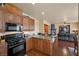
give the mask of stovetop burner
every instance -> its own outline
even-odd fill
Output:
[[[14,46],[20,43],[25,41],[23,34],[22,33],[18,34],[20,33],[16,34],[8,35],[5,36],[6,41],[8,44],[8,46]]]

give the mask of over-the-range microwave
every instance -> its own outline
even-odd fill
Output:
[[[5,31],[22,31],[21,28],[22,30],[22,25],[14,23],[6,23],[5,26]]]

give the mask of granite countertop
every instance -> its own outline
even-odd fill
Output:
[[[52,41],[53,40],[54,41],[55,40],[57,36],[48,36],[36,35],[27,35],[27,33],[25,37],[26,39],[27,40],[28,40],[33,37],[42,39],[51,40]],[[5,33],[0,33],[0,36],[2,36],[10,34],[22,33],[24,32],[3,32]]]
[[[46,36],[38,35],[35,35],[31,37],[34,37],[42,39],[49,39],[50,41],[51,37],[50,36]]]
[[[44,40],[51,40],[51,42],[54,42],[57,36],[54,36],[50,37],[52,36],[48,36],[36,35],[28,35],[30,36],[26,37],[26,40],[28,40],[33,37],[36,38],[38,38]]]
[[[2,32],[4,33],[0,33],[0,36],[2,36],[10,34],[22,33],[23,32]]]

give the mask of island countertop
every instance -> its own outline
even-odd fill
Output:
[[[54,36],[50,37],[52,36],[48,36],[36,35],[28,35],[30,36],[26,37],[26,40],[29,40],[31,38],[36,38],[40,40],[51,40],[49,41],[54,42],[57,38],[57,36]]]

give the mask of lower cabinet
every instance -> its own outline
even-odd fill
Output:
[[[38,50],[41,51],[43,50],[43,44],[42,46],[43,42],[42,39],[37,38],[33,38],[33,48]]]
[[[33,44],[32,40],[33,41],[32,39],[28,39],[30,40],[26,40],[26,51],[28,51],[32,49],[33,47],[32,43]]]
[[[51,48],[50,44],[50,40],[43,40],[43,52],[49,55],[50,55],[50,48]]]
[[[43,39],[39,38],[34,38],[33,36],[32,41],[32,48],[39,50],[39,51],[44,53],[50,55],[50,46],[51,48],[50,44],[51,44],[50,40]]]
[[[8,55],[7,52],[8,52],[7,49],[7,44],[5,42],[1,42],[0,45],[0,56],[7,56]]]
[[[52,45],[51,46],[52,42],[51,44],[50,40],[38,38],[33,37],[31,38],[28,40],[27,40],[26,44],[27,42],[26,46],[27,44],[27,49],[26,47],[27,51],[28,51],[32,49],[37,49],[39,51],[48,55],[50,55],[51,51],[50,49]]]

